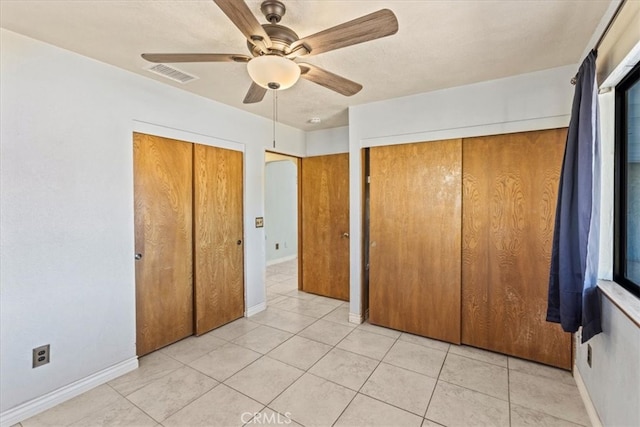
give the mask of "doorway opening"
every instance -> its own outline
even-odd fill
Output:
[[[268,303],[274,297],[297,293],[298,287],[299,199],[299,158],[266,151],[265,156],[265,209],[264,213],[265,243],[267,297]]]
[[[299,297],[306,298],[312,294],[323,297],[345,301],[349,301],[349,218],[348,157],[347,153],[297,158],[266,152],[265,190],[265,219],[267,304],[272,303],[271,296]]]

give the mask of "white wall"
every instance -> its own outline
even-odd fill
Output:
[[[266,162],[265,173],[265,212],[264,223],[266,246],[266,257],[267,265],[296,257],[298,252],[298,187],[297,166],[294,159]],[[277,243],[280,249],[274,248]]]
[[[254,229],[254,217],[264,216],[264,148],[271,145],[270,121],[1,29],[0,88],[1,111],[0,280],[1,291],[0,310],[0,411],[6,421],[10,410],[73,383],[135,358],[135,311],[132,148],[132,131],[142,123],[157,125],[157,129],[188,134],[225,145],[229,141],[245,148],[245,275],[247,308],[258,307],[265,301],[265,250],[263,229]],[[305,155],[304,132],[281,125],[278,142],[286,152]],[[50,342],[52,363],[36,369],[31,369],[31,348]]]
[[[344,153],[349,152],[349,127],[347,126],[341,127],[307,132],[306,137],[307,150],[306,154],[308,157]]]
[[[607,426],[640,426],[640,328],[607,297],[602,295],[602,333],[595,336],[587,344],[577,344],[575,359],[575,370],[585,386],[592,404],[602,425]],[[613,295],[617,296],[621,293],[627,293],[627,299],[635,298],[625,290],[613,282],[605,283],[599,285],[613,287]],[[587,364],[587,346],[592,347],[592,367]],[[636,298],[635,305],[640,306]],[[577,342],[581,341],[578,334]]]
[[[496,134],[563,127],[568,126],[573,89],[569,82],[578,67],[574,65],[527,74],[411,96],[352,107],[349,111],[350,193],[350,209],[352,213],[361,212],[361,161],[360,150],[364,147]],[[351,214],[350,219],[350,261],[351,265],[350,282],[350,306],[351,318],[355,320],[362,315],[361,300],[362,273],[360,260],[362,256],[361,244],[362,234],[361,215]]]

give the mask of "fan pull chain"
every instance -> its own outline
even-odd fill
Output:
[[[273,89],[273,147],[275,150],[276,146],[276,131],[277,111],[277,91]]]

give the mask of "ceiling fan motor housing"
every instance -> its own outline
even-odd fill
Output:
[[[275,24],[279,23],[282,17],[285,13],[286,9],[285,5],[281,2],[277,0],[265,0],[261,5],[261,11],[265,16],[268,22]]]
[[[270,49],[271,53],[282,55],[289,53],[291,44],[299,39],[298,35],[294,31],[287,27],[276,24],[264,24],[262,26],[272,42],[272,46]],[[259,47],[247,41],[248,48],[253,56],[256,57],[263,54]]]

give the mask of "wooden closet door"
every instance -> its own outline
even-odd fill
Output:
[[[194,266],[195,272],[194,283],[196,334],[199,335],[243,316],[244,306],[243,205],[243,156],[241,152],[214,147],[195,144],[194,149]]]
[[[566,129],[550,130],[465,139],[463,149],[464,178],[463,189],[462,341],[466,344],[528,359],[567,369],[571,369],[571,335],[563,332],[559,325],[546,322],[547,291],[558,184],[566,137]]]
[[[192,144],[154,136],[135,133],[133,147],[134,155],[135,251],[143,257],[135,262],[136,290],[137,354],[141,356],[193,334],[192,235]]]
[[[454,343],[460,343],[460,283],[461,239],[461,140],[453,140],[370,148],[370,222],[369,319],[371,323]]]
[[[349,161],[348,154],[331,155],[305,158],[301,160],[300,182],[301,186],[301,237],[300,241],[301,253],[300,267],[302,290],[308,292],[347,301],[349,300]]]

